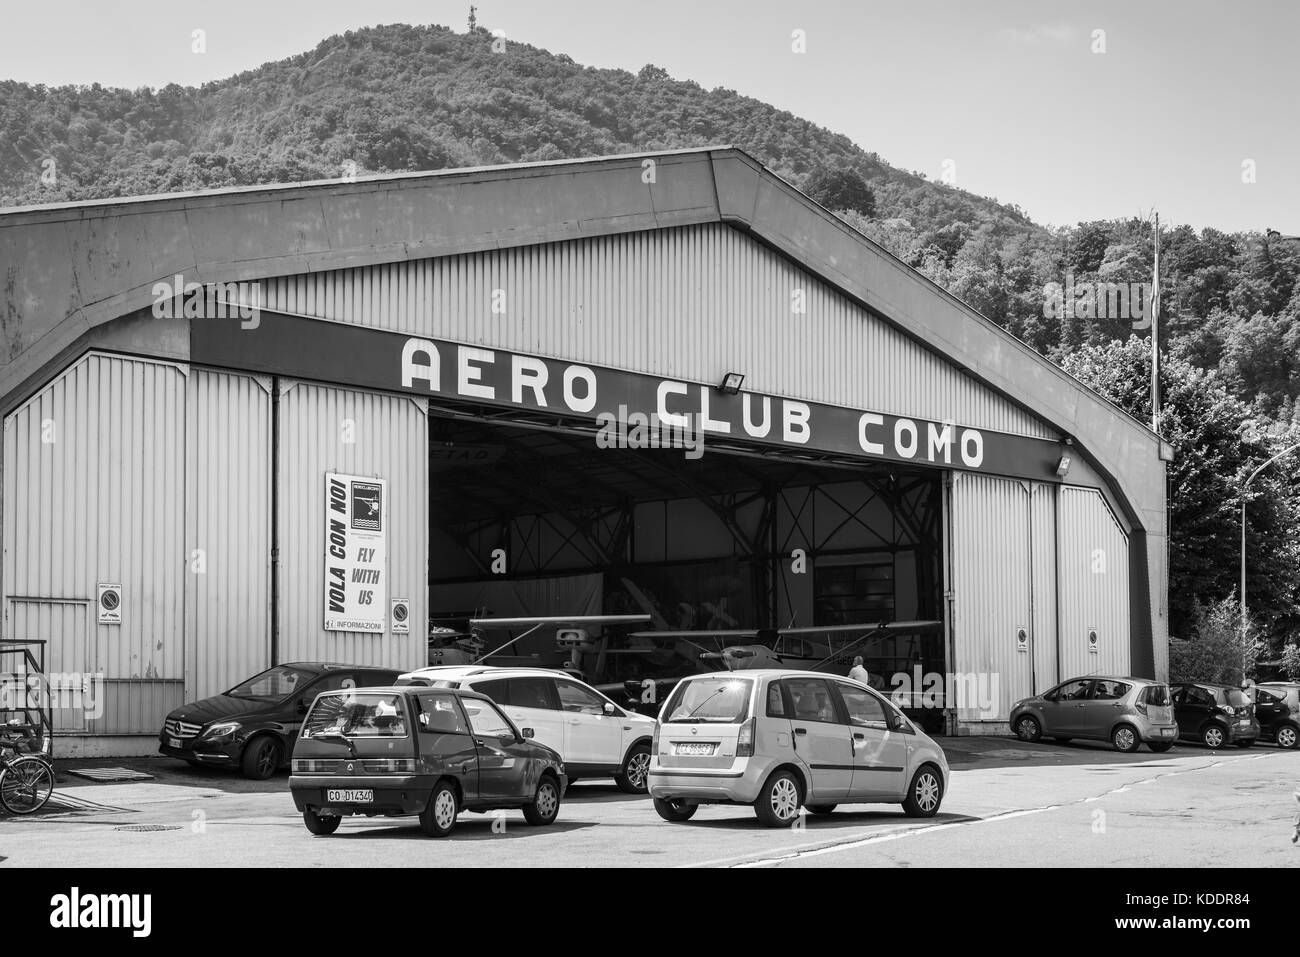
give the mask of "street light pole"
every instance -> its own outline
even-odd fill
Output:
[[[1287,448],[1273,456],[1253,471],[1242,486],[1241,493],[1241,528],[1240,597],[1242,681],[1246,680],[1247,638],[1248,626],[1246,590],[1246,494],[1252,482],[1262,471],[1274,462],[1300,448],[1300,442]]]

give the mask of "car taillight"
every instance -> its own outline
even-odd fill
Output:
[[[652,749],[651,747],[652,754],[657,754],[659,747],[659,739],[660,727],[658,722],[656,722],[652,735]]]
[[[736,752],[736,757],[749,757],[754,755],[754,745],[756,718],[751,718],[741,726],[737,741]]]
[[[1146,717],[1148,713],[1147,705],[1143,702],[1135,702],[1135,708],[1138,713]]]
[[[363,767],[366,772],[375,773],[413,773],[415,769],[415,759],[372,759],[363,761]]]

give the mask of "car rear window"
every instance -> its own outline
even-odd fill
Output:
[[[1144,704],[1156,707],[1163,707],[1168,706],[1171,702],[1170,691],[1167,685],[1150,685],[1143,689],[1140,699]]]
[[[737,723],[747,718],[753,685],[752,680],[737,678],[727,675],[721,675],[683,681],[675,689],[664,711],[666,722],[696,722]]]
[[[373,693],[337,693],[322,695],[317,698],[303,724],[302,737],[307,738],[335,733],[350,737],[403,737],[407,735],[405,706],[401,695]]]
[[[1242,691],[1238,689],[1227,689],[1226,694],[1228,704],[1234,707],[1242,707],[1250,705],[1252,703],[1247,695]]]

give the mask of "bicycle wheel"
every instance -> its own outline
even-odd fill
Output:
[[[44,761],[31,755],[14,759],[0,773],[0,803],[9,813],[17,815],[29,814],[39,810],[49,801],[53,791],[54,779],[51,767]]]

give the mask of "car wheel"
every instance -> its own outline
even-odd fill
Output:
[[[533,826],[546,826],[552,824],[558,815],[561,799],[559,784],[551,774],[545,774],[539,783],[533,801],[522,808],[526,821]]]
[[[264,735],[256,738],[245,747],[241,760],[241,769],[244,776],[257,780],[267,780],[274,775],[280,764],[280,745],[271,737]]]
[[[761,823],[769,827],[780,827],[789,825],[797,819],[802,801],[800,783],[792,772],[782,770],[771,775],[761,790],[755,804],[755,812]]]
[[[1173,746],[1173,742],[1155,742],[1147,744],[1152,752],[1159,753],[1164,753],[1169,751]]]
[[[1040,740],[1042,732],[1041,726],[1037,719],[1027,715],[1019,718],[1016,722],[1015,733],[1020,740],[1033,743]]]
[[[445,837],[454,830],[459,809],[459,804],[455,789],[448,781],[441,781],[433,790],[424,810],[419,817],[421,826],[425,834],[432,837]]]
[[[1252,747],[1254,743],[1254,739],[1246,739],[1244,740],[1239,740],[1234,742],[1235,746],[1241,749],[1246,749]]]
[[[1111,741],[1116,750],[1125,753],[1131,753],[1137,751],[1141,742],[1139,735],[1131,725],[1121,725],[1112,730]]]
[[[824,804],[822,805],[811,805],[807,806],[807,810],[811,813],[821,815],[830,815],[836,808],[837,804]]]
[[[692,818],[698,809],[698,805],[681,800],[668,800],[656,798],[652,800],[656,811],[662,819],[672,822],[683,822]]]
[[[645,794],[648,787],[648,773],[651,757],[649,744],[643,744],[635,747],[630,751],[625,760],[620,773],[615,776],[616,784],[622,792],[633,794]]]
[[[906,815],[914,817],[933,817],[939,809],[943,796],[942,776],[933,765],[923,765],[914,775],[903,804]]]
[[[1223,728],[1216,724],[1210,724],[1202,731],[1202,740],[1206,747],[1214,750],[1222,747],[1225,741],[1225,734]]]
[[[303,817],[306,827],[313,835],[326,836],[333,834],[341,824],[341,816],[320,816],[314,809],[308,808],[303,811]]]
[[[1296,727],[1291,725],[1284,725],[1277,730],[1276,737],[1276,743],[1279,747],[1287,749],[1294,749],[1300,746],[1300,736],[1298,736]]]

